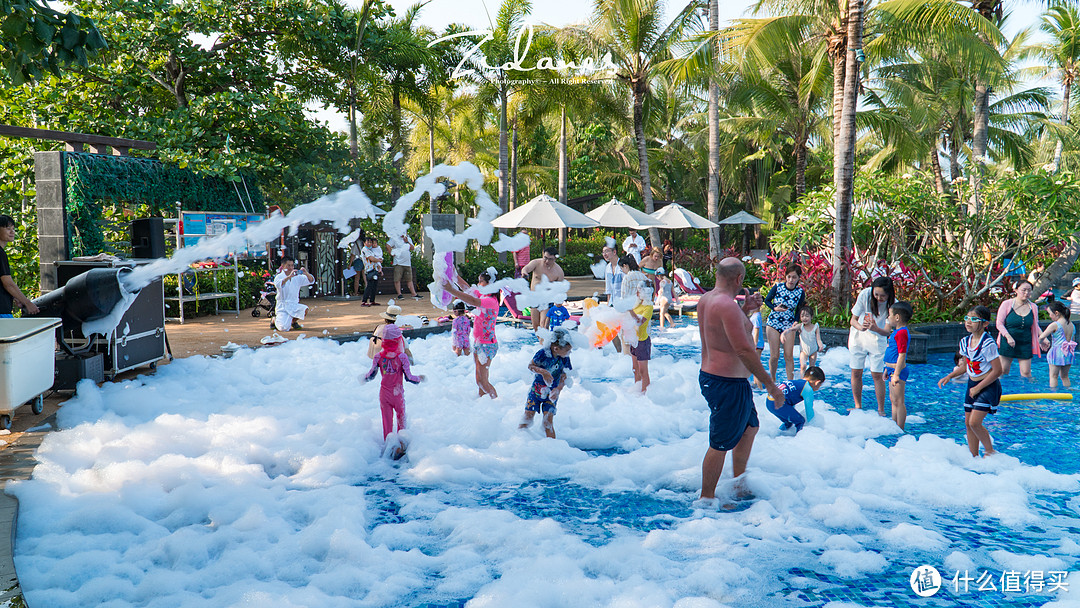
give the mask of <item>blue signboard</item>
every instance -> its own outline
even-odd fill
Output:
[[[195,245],[203,239],[223,234],[234,229],[245,229],[264,220],[266,216],[259,214],[218,212],[181,211],[182,229],[182,246],[186,247]],[[249,247],[244,251],[235,252],[241,256],[265,256],[267,253],[265,245],[254,245]]]

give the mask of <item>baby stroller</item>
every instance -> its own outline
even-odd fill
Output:
[[[252,317],[259,317],[262,310],[266,310],[266,317],[273,317],[276,306],[276,288],[272,281],[267,280],[259,293],[259,297],[256,304],[251,313]]]

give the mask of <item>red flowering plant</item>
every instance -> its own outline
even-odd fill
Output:
[[[833,311],[834,303],[832,289],[833,266],[824,249],[806,254],[791,252],[777,256],[770,254],[762,267],[763,290],[766,291],[776,284],[785,281],[785,268],[792,262],[798,263],[802,270],[801,285],[805,291],[807,304],[814,308],[816,321],[827,327],[846,327],[850,317],[847,311]],[[848,290],[853,297],[870,282],[870,271],[852,255],[848,260],[851,270],[851,283]]]
[[[673,258],[673,266],[685,269],[698,279],[703,288],[710,289],[715,285],[715,269],[720,259],[737,255],[733,248],[727,248],[720,251],[718,258],[712,258],[707,249],[676,249]],[[757,274],[748,268],[746,284],[755,287]]]

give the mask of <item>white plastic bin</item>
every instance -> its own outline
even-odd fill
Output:
[[[54,384],[55,342],[55,328],[61,325],[61,318],[30,318],[8,319],[0,319],[0,427],[10,428],[12,414],[17,407],[34,399],[34,413],[40,413],[41,402],[37,398],[50,389]]]

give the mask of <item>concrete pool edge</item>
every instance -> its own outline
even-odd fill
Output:
[[[28,604],[22,592],[13,559],[17,532],[19,501],[5,490],[8,481],[29,479],[37,462],[34,455],[47,434],[55,428],[55,413],[38,424],[35,430],[26,432],[0,452],[0,530],[8,530],[9,543],[0,543],[0,608],[25,608]]]

